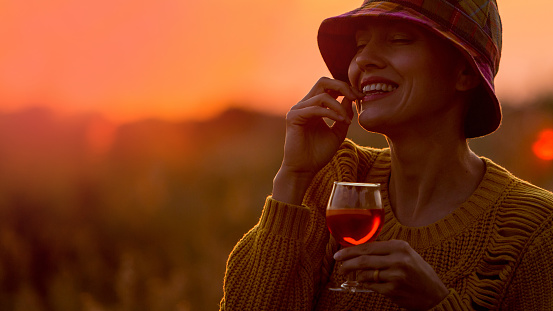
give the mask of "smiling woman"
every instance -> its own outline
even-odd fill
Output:
[[[444,0],[365,0],[360,8],[323,21],[319,29],[318,40],[321,54],[334,79],[322,77],[287,114],[283,162],[273,181],[273,193],[267,199],[259,222],[235,247],[228,260],[221,310],[548,310],[553,308],[553,297],[548,293],[553,286],[551,256],[553,252],[553,194],[519,179],[489,159],[476,155],[468,146],[468,139],[488,135],[500,127],[501,109],[494,87],[502,46],[502,28],[495,0],[454,1]],[[382,231],[375,242],[361,244],[359,239],[352,240],[353,246],[343,248],[328,234],[325,219],[336,229],[336,219],[325,218],[327,204],[334,181],[380,184],[384,216]],[[354,113],[355,102],[359,123],[365,130],[384,134],[390,147],[382,149],[360,146],[345,138]],[[360,291],[345,286],[341,292],[327,286],[343,283],[349,274],[363,285]],[[335,122],[327,125],[325,117]]]

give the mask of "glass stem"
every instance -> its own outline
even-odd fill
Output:
[[[346,280],[341,286],[342,288],[355,292],[358,286],[359,286],[359,282],[356,279],[356,271],[355,271],[348,273],[346,276]]]

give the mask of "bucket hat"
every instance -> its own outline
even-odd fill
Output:
[[[325,19],[320,25],[317,38],[320,51],[324,61],[333,77],[349,83],[348,72],[349,65],[356,52],[355,33],[365,18],[382,17],[405,20],[418,24],[450,41],[462,52],[482,78],[483,82],[478,86],[467,112],[465,120],[465,137],[470,138],[483,136],[493,132],[498,128],[501,122],[501,109],[499,101],[495,93],[494,78],[498,71],[501,53],[502,39],[502,28],[496,0],[365,0],[359,8],[341,15]]]

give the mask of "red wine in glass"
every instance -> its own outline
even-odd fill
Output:
[[[384,214],[382,209],[336,209],[334,210],[327,210],[326,217],[327,225],[331,233],[340,244],[345,247],[366,243],[375,240],[379,233],[384,219]]]
[[[344,247],[348,247],[374,241],[380,232],[384,221],[384,212],[382,208],[382,202],[380,194],[380,184],[362,183],[335,182],[328,204],[326,212],[326,220],[329,230],[336,240]],[[339,287],[331,287],[330,289],[336,291],[367,292],[371,291],[361,287],[357,281],[352,280],[348,280]]]

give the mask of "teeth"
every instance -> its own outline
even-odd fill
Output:
[[[373,84],[370,84],[363,87],[363,91],[364,93],[374,91],[379,91],[390,92],[396,89],[397,87],[395,86],[383,83],[377,83]]]

